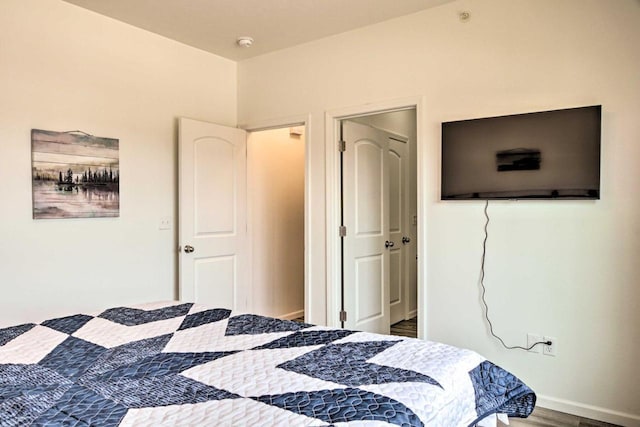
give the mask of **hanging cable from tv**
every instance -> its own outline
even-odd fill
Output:
[[[484,283],[485,273],[486,246],[488,238],[488,227],[490,220],[488,213],[489,200],[486,200],[484,209],[484,213],[486,220],[484,227],[484,234],[482,256],[481,258],[480,283],[482,291],[481,296],[484,307],[484,312],[485,318],[488,324],[491,335],[501,343],[503,347],[509,350],[518,349],[528,351],[540,344],[551,345],[552,341],[539,341],[534,343],[528,347],[520,346],[510,346],[506,344],[503,339],[494,332],[494,328],[489,316],[489,307],[486,300],[486,288]]]

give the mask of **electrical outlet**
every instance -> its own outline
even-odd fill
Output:
[[[527,348],[531,347],[534,343],[540,342],[543,341],[542,336],[538,334],[527,333]],[[527,351],[534,353],[540,353],[542,345],[543,344],[540,344],[535,346],[529,350]]]
[[[160,219],[159,228],[161,230],[170,230],[171,228],[172,222],[172,218],[170,217],[163,217]]]
[[[545,336],[544,338],[543,336],[543,341],[549,341],[552,343],[550,344],[544,344],[543,347],[543,354],[551,356],[556,356],[557,354],[557,340],[555,337]]]

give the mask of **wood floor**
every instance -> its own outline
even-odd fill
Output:
[[[404,320],[394,324],[390,328],[390,334],[396,336],[401,336],[413,338],[417,338],[417,317],[408,320]]]
[[[417,338],[417,317],[408,320],[404,320],[395,324],[390,326],[390,334],[396,336],[402,336],[406,337]],[[291,320],[302,323],[305,321],[303,316]]]
[[[537,407],[527,419],[514,418],[510,418],[509,426],[516,427],[543,426],[548,427],[619,427],[614,424],[588,419],[539,407]],[[505,424],[498,422],[499,427],[505,426]]]

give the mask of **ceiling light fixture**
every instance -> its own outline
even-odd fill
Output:
[[[244,48],[248,48],[252,46],[253,42],[254,41],[252,37],[244,36],[240,37],[238,37],[236,42],[238,46]]]

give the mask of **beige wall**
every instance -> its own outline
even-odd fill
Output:
[[[636,189],[640,180],[640,96],[640,48],[640,6],[636,0],[461,0],[437,8],[239,63],[239,123],[253,123],[272,118],[310,114],[310,197],[312,321],[325,321],[325,175],[325,111],[406,97],[424,96],[422,196],[425,200],[422,235],[427,245],[426,263],[425,324],[429,338],[475,349],[522,377],[540,394],[543,405],[640,426],[640,379],[636,365],[640,348],[640,285],[640,202]],[[484,220],[481,202],[439,202],[440,125],[442,121],[580,106],[603,104],[601,201],[528,201],[491,203],[486,281],[492,317],[498,333],[510,344],[525,344],[528,332],[558,337],[558,356],[504,350],[488,333],[479,299],[478,282]],[[472,20],[461,24],[457,15],[460,10],[470,10]]]
[[[305,143],[303,135],[290,135],[289,127],[250,133],[247,142],[247,158],[249,206],[249,232],[251,244],[252,258],[251,300],[252,312],[273,317],[294,318],[302,315],[304,311],[304,189]]]
[[[0,18],[0,235],[0,326],[115,305],[174,298],[176,282],[175,239],[177,155],[176,117],[183,116],[230,125],[236,125],[236,63],[203,52],[101,16],[58,0],[2,0]],[[54,220],[32,220],[30,132],[32,128],[61,131],[79,129],[94,135],[119,138],[120,176],[120,218]],[[173,217],[174,223],[171,231],[158,230],[161,217]]]

